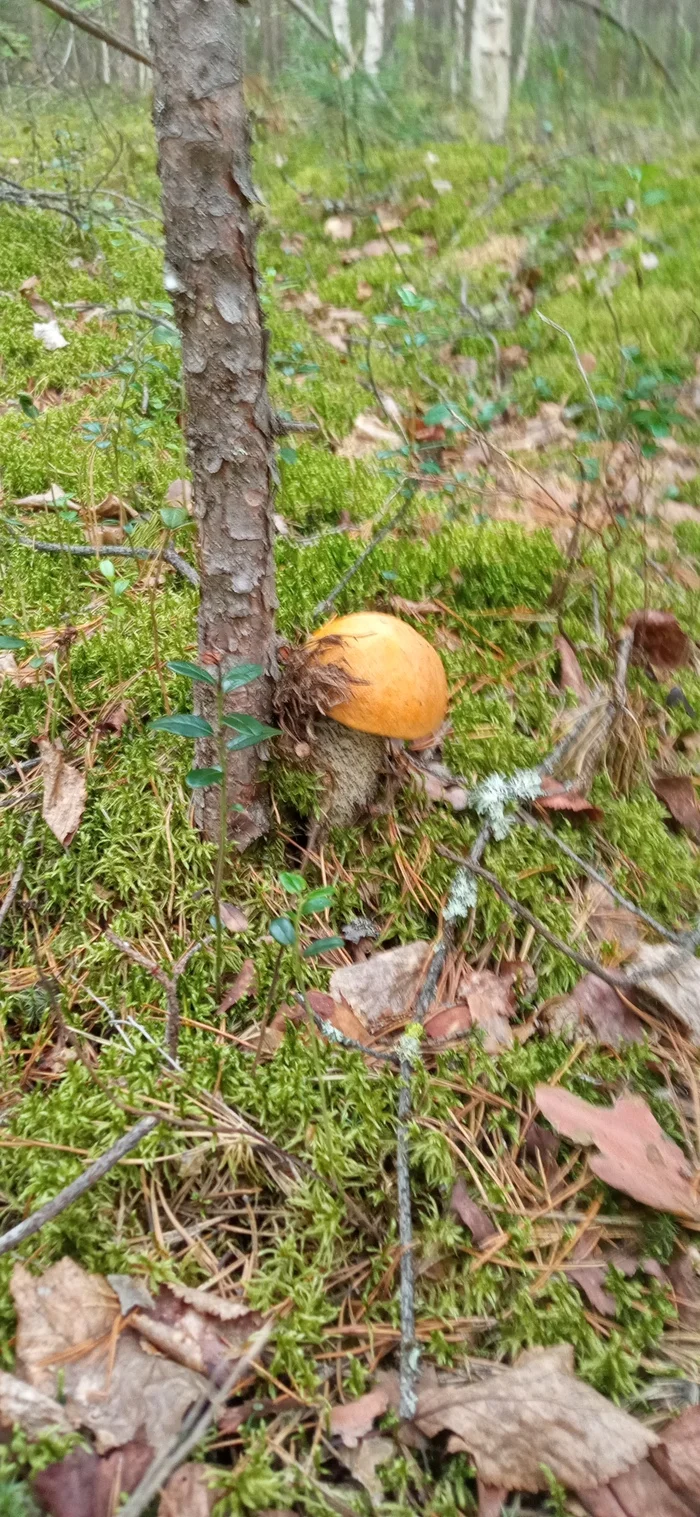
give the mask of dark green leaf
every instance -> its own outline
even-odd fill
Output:
[[[217,683],[216,677],[208,670],[200,666],[186,661],[172,660],[167,662],[167,667],[171,672],[185,677],[193,681],[205,683],[215,687]]]
[[[24,415],[33,420],[41,414],[33,401],[30,395],[24,392],[20,392],[18,396],[19,405]]]
[[[228,750],[233,752],[238,751],[254,746],[263,741],[279,735],[279,729],[258,725],[258,730],[254,732],[245,732],[225,744]]]
[[[149,724],[150,730],[167,732],[173,735],[191,738],[209,737],[214,735],[213,730],[209,722],[203,718],[192,713],[176,713],[170,716],[165,716],[155,719]]]
[[[0,650],[7,651],[14,651],[23,649],[27,646],[23,639],[9,635],[3,634],[0,637]]]
[[[218,767],[193,769],[186,775],[185,780],[186,785],[191,789],[197,789],[204,788],[220,783],[223,776],[223,771]]]
[[[191,519],[187,510],[183,507],[164,506],[160,508],[160,517],[166,527],[170,530],[175,530],[184,525]]]
[[[306,882],[302,874],[296,871],[282,871],[278,876],[279,883],[286,892],[294,894],[303,894],[306,890]]]
[[[263,668],[259,665],[250,663],[236,666],[228,670],[223,677],[222,682],[223,691],[227,693],[251,683],[263,673]]]
[[[336,936],[322,939],[318,939],[307,945],[303,950],[303,957],[308,958],[318,956],[333,949],[339,948],[344,946],[344,941],[342,937]]]
[[[303,916],[314,914],[328,909],[332,903],[335,891],[333,887],[324,887],[311,892],[304,901],[301,908],[301,912]]]
[[[272,920],[270,924],[270,933],[274,940],[282,946],[288,947],[293,946],[296,941],[296,932],[293,924],[289,918],[285,917],[281,917]]]

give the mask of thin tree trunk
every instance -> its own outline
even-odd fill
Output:
[[[339,45],[348,53],[352,53],[352,41],[348,0],[330,0],[330,13],[332,33]]]
[[[521,88],[526,79],[537,10],[538,0],[527,0],[524,22],[521,49],[516,72],[516,85]]]
[[[135,41],[140,49],[148,51],[149,33],[149,0],[132,0],[133,28]],[[144,64],[138,63],[138,89],[143,93],[149,86],[149,71]]]
[[[183,344],[183,365],[188,405],[188,438],[194,478],[194,507],[199,529],[200,565],[199,656],[220,661],[224,670],[244,662],[263,665],[263,677],[225,699],[227,711],[242,710],[269,722],[275,669],[274,618],[275,603],[271,479],[273,428],[266,386],[266,346],[257,290],[249,134],[243,94],[242,9],[226,0],[151,0],[151,30],[154,67],[154,109],[166,239],[166,287],[173,296]],[[247,816],[233,819],[230,829],[242,843],[262,834],[268,820],[256,748],[227,755],[228,797],[246,808]],[[198,791],[198,820],[209,838],[217,835],[218,789]],[[197,685],[198,711],[213,717],[211,691]],[[210,766],[216,759],[207,740],[197,746],[196,763]]]
[[[508,118],[510,95],[511,15],[511,0],[475,0],[472,23],[471,52],[471,82],[472,102],[478,115],[481,133],[487,141],[496,142],[503,139]]]
[[[466,0],[454,0],[452,54],[450,76],[451,95],[454,100],[460,95],[464,71],[466,30]]]
[[[104,85],[109,86],[111,82],[111,68],[109,46],[102,40],[100,44],[101,68],[101,78]]]
[[[384,38],[384,0],[367,0],[363,65],[366,73],[371,77],[376,77],[382,59]]]

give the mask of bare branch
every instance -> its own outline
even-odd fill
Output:
[[[172,966],[172,973],[168,974],[161,966],[135,948],[127,941],[107,929],[104,936],[125,956],[138,966],[148,971],[164,989],[166,1000],[166,1044],[168,1060],[172,1062],[176,1061],[178,1047],[181,1018],[177,988],[179,980],[193,954],[204,945],[199,941],[192,943]]]
[[[38,552],[53,553],[62,553],[85,558],[98,558],[106,556],[150,561],[160,559],[176,570],[195,588],[199,588],[200,581],[198,571],[171,548],[167,548],[162,551],[148,548],[117,546],[102,548],[79,544],[54,543],[30,538],[12,531],[12,541],[18,545]]]
[[[85,12],[75,10],[63,3],[63,0],[38,0],[38,2],[72,25],[102,41],[112,48],[151,68],[151,58],[132,43],[107,29]]]
[[[678,94],[678,88],[672,75],[662,60],[642,35],[627,22],[622,21],[594,0],[567,0],[567,2],[576,5],[600,18],[625,35],[630,37],[639,49],[660,72],[673,92]]]

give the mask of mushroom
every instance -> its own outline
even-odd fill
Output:
[[[361,612],[332,620],[312,635],[303,650],[309,681],[325,680],[326,700],[316,700],[316,709],[323,713],[313,721],[315,766],[328,777],[327,820],[334,824],[348,824],[373,800],[386,755],[387,738],[412,740],[431,736],[444,721],[448,703],[447,681],[441,659],[433,647],[405,621],[384,613]]]

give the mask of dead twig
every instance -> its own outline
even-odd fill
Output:
[[[63,3],[63,0],[37,0],[41,4],[72,25],[104,42],[110,47],[149,67],[152,66],[150,56],[129,41],[112,32],[84,12],[75,10]]]
[[[327,614],[335,601],[374,550],[390,533],[400,520],[412,503],[414,491],[411,491],[409,495],[403,499],[400,506],[385,525],[378,531],[326,598],[314,608],[312,619],[316,620]],[[385,504],[389,505],[403,489],[404,485],[411,482],[407,476],[391,494]]]
[[[574,359],[592,404],[597,420],[600,436],[605,438],[605,430],[598,402],[585,369],[582,362],[572,335],[568,330],[542,313],[539,309],[535,309],[535,314],[542,321],[567,339],[573,353]]]
[[[24,852],[30,843],[36,820],[36,816],[32,816],[25,834],[21,857],[12,876],[7,892],[0,906],[0,926],[1,928],[15,901],[24,872]]]
[[[672,75],[662,60],[642,35],[627,22],[623,21],[599,4],[594,0],[567,0],[567,2],[576,5],[600,18],[625,35],[630,37],[639,49],[653,64],[659,71],[672,91],[678,95],[678,87]]]
[[[200,1443],[224,1406],[236,1385],[254,1368],[272,1333],[275,1322],[270,1320],[263,1325],[250,1341],[225,1382],[220,1389],[205,1397],[188,1417],[183,1430],[177,1435],[170,1445],[152,1464],[126,1503],[120,1510],[120,1517],[141,1517],[166,1482]]]
[[[161,985],[165,991],[166,999],[166,1048],[171,1060],[176,1060],[178,1047],[181,1017],[177,988],[178,982],[191,958],[204,945],[199,941],[191,944],[173,965],[171,974],[167,974],[161,966],[107,928],[105,935],[110,942],[135,964],[147,970]]]
[[[195,588],[199,588],[200,581],[198,571],[170,547],[160,550],[146,548],[119,546],[111,546],[107,549],[80,544],[56,543],[33,539],[12,531],[12,541],[17,545],[39,552],[58,554],[62,553],[85,558],[101,558],[108,551],[110,557],[116,557],[149,561],[162,560],[176,570]]]
[[[49,1222],[53,1220],[102,1178],[149,1133],[160,1123],[159,1116],[146,1116],[126,1133],[79,1176],[48,1202],[15,1227],[0,1236],[0,1256],[17,1247],[40,1230]]]

